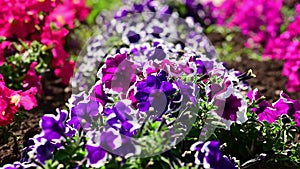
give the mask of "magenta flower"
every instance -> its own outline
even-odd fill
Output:
[[[280,113],[274,108],[270,107],[266,107],[259,115],[258,113],[258,120],[261,121],[267,121],[268,123],[272,123],[276,121],[280,115]]]
[[[42,87],[41,80],[42,76],[41,75],[37,76],[35,69],[36,65],[37,67],[38,62],[32,62],[28,71],[27,72],[27,73],[23,81],[23,87],[26,89],[30,89],[28,88],[35,87],[37,90],[38,88],[38,93],[42,94]]]
[[[294,115],[295,120],[297,128],[298,127],[300,127],[300,111],[296,111]]]
[[[66,59],[60,67],[55,67],[55,68],[54,72],[56,76],[61,78],[62,79],[62,83],[66,85],[68,85],[70,80],[73,75],[73,74],[75,67],[75,62],[73,61],[68,61]]]
[[[259,107],[251,109],[258,114],[258,120],[261,121],[266,121],[270,123],[274,123],[281,115],[285,114],[290,116],[291,117],[295,116],[299,117],[296,114],[297,111],[300,111],[300,105],[299,101],[289,98],[286,94],[281,91],[279,99],[271,105],[270,103],[264,100],[257,105]],[[255,90],[254,93],[257,93],[257,90]]]
[[[98,77],[101,77],[102,83],[105,84],[106,89],[107,88],[111,88],[111,85],[114,74],[117,72],[118,68],[119,65],[127,58],[127,54],[125,53],[123,54],[118,54],[113,57],[110,57],[106,59],[105,66],[100,69],[98,73]],[[101,73],[100,71],[101,69]]]
[[[291,99],[290,97],[281,91],[279,100],[278,100],[274,103],[273,104],[274,108],[276,108],[280,115],[285,114],[290,115],[288,116],[292,116],[296,113],[295,112],[300,110],[300,105],[299,101]]]
[[[54,9],[47,18],[46,21],[50,23],[51,22],[53,22],[55,24],[57,28],[63,28],[66,24],[69,28],[74,29],[75,12],[76,11],[71,9],[65,4],[61,4],[57,6]]]
[[[35,97],[36,93],[37,93],[37,89],[33,87],[28,90],[23,92],[21,91],[16,91],[12,90],[5,86],[5,83],[2,74],[0,74],[0,122],[0,126],[4,126],[11,123],[13,121],[14,115],[18,110],[21,106],[26,110],[30,110],[33,108],[37,106],[37,101]]]

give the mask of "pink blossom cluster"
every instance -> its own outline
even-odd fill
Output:
[[[282,17],[281,10],[283,4],[283,0],[229,0],[225,0],[221,4],[213,8],[213,15],[216,19],[216,22],[220,25],[225,25],[229,27],[229,28],[238,27],[244,35],[248,38],[244,46],[251,48],[256,46],[255,45],[264,45],[268,43],[271,39],[275,38],[280,29],[280,27],[283,21]]]
[[[75,29],[75,20],[84,21],[89,13],[89,9],[85,4],[85,0],[8,0],[4,0],[0,2],[0,37],[4,37],[4,41],[0,42],[0,66],[4,64],[7,56],[5,51],[9,50],[13,48],[12,42],[19,42],[20,40],[30,45],[33,40],[36,40],[42,43],[47,48],[51,49],[52,56],[51,66],[54,70],[56,76],[62,78],[63,84],[68,84],[71,76],[72,76],[75,63],[69,60],[69,55],[64,48],[66,38],[69,33],[69,30]],[[32,84],[24,82],[30,85]]]
[[[293,21],[288,25],[286,30],[275,39],[274,40],[269,42],[265,48],[264,51],[263,57],[266,58],[277,59],[281,59],[285,61],[282,74],[287,77],[288,77],[288,81],[286,85],[288,91],[295,91],[300,92],[300,70],[299,72],[300,64],[300,39],[299,41],[300,35],[300,5],[296,5],[296,14]]]
[[[37,106],[37,101],[35,97],[38,91],[36,87],[32,87],[29,89],[23,92],[24,91],[16,91],[8,88],[5,85],[4,79],[1,73],[0,76],[0,126],[5,126],[11,123],[12,123],[14,116],[17,112],[20,107],[22,107],[26,110],[30,110]]]

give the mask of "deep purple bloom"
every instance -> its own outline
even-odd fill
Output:
[[[178,86],[179,92],[182,96],[183,97],[181,101],[182,104],[188,104],[186,103],[191,102],[196,105],[198,102],[197,97],[200,91],[200,88],[196,84],[191,82],[185,83],[183,81],[179,80],[174,83]]]
[[[88,161],[88,164],[94,167],[99,167],[103,165],[107,157],[107,152],[99,146],[86,145],[86,148],[88,153],[87,157]]]
[[[24,168],[34,167],[34,165],[29,165],[23,164],[19,162],[15,162],[12,164],[7,164],[3,166],[3,169],[26,169]]]
[[[201,164],[206,169],[214,168],[215,169],[225,169],[223,168],[230,169],[236,169],[236,168],[230,161],[226,156],[223,156],[220,150],[220,143],[217,141],[209,141],[205,142],[197,142],[192,145],[190,149],[193,151],[196,151],[195,156],[195,163],[197,164]]]
[[[137,91],[135,95],[135,97],[139,102],[138,106],[140,111],[145,112],[149,110],[150,106],[152,106],[156,112],[160,115],[166,111],[168,107],[170,101],[169,96],[173,95],[176,91],[176,89],[174,88],[172,83],[167,81],[167,75],[165,71],[160,71],[156,76],[152,75],[148,76],[146,80],[137,83]]]
[[[129,31],[127,35],[127,37],[130,43],[136,43],[140,40],[141,36],[138,34],[132,31]]]
[[[104,110],[104,115],[107,116],[107,124],[120,132],[121,134],[132,137],[135,133],[136,135],[136,130],[139,126],[137,123],[133,122],[133,118],[130,116],[131,110],[126,104],[122,102],[117,102],[116,105],[111,108],[108,108]]]
[[[213,61],[209,61],[195,60],[195,63],[197,67],[197,74],[204,74],[204,75],[206,74],[213,69],[213,63],[214,63]]]
[[[244,123],[247,119],[247,114],[246,116],[247,108],[247,104],[243,97],[243,96],[235,87],[233,81],[229,75],[224,77],[224,79],[221,85],[217,84],[210,84],[212,85],[206,87],[206,93],[208,97],[208,101],[213,103],[214,106],[216,106],[216,110],[213,111],[217,112],[215,113],[221,117],[222,117],[222,121],[226,124],[226,129],[230,129],[231,124],[234,122],[240,123]]]
[[[56,148],[54,144],[53,145],[50,141],[46,141],[46,143],[38,146],[36,149],[36,157],[38,160],[40,162],[44,164],[46,160],[51,159],[53,157],[53,153]]]
[[[43,131],[43,137],[48,140],[56,139],[60,139],[63,136],[65,136],[66,128],[66,127],[65,123],[68,117],[68,112],[64,110],[61,110],[57,109],[58,114],[59,115],[55,116],[51,114],[44,115],[41,120],[40,125]]]
[[[144,8],[145,7],[141,4],[136,4],[136,2],[133,6],[135,10],[135,11],[139,12],[143,12]]]
[[[236,96],[232,95],[230,95],[226,100],[223,114],[222,115],[223,118],[227,120],[235,121],[237,120],[237,116],[236,112],[238,112],[240,106],[241,108],[242,104],[242,98],[237,98]]]
[[[103,108],[100,102],[93,100],[85,100],[78,103],[78,104],[71,108],[71,118],[69,122],[68,120],[68,124],[72,126],[78,130],[79,129],[81,124],[84,125],[81,127],[85,128],[89,128],[91,123],[93,123],[93,118],[102,112]]]

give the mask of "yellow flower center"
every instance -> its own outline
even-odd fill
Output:
[[[58,15],[56,19],[57,19],[57,21],[61,23],[63,25],[66,23],[62,15]]]
[[[19,104],[21,97],[21,96],[17,94],[13,96],[11,96],[11,103],[13,103],[17,106]]]

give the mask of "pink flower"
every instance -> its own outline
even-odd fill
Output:
[[[56,45],[52,50],[53,57],[51,63],[52,67],[60,67],[65,63],[66,59],[70,58],[69,57],[69,54],[65,51],[62,45]]]
[[[71,61],[65,61],[63,65],[60,66],[62,67],[56,67],[54,71],[55,75],[58,77],[62,78],[62,83],[66,85],[70,83],[69,82],[71,78],[73,75],[73,74],[75,67],[75,62]]]
[[[90,9],[85,5],[86,1],[84,0],[65,0],[64,3],[67,7],[68,6],[75,11],[76,18],[81,21],[84,21],[88,15],[90,11]]]
[[[27,1],[28,5],[27,3],[28,9],[36,11],[37,13],[44,12],[49,12],[53,11],[54,8],[58,5],[60,1],[58,0],[31,0]]]
[[[9,37],[15,35],[19,38],[23,39],[31,33],[35,31],[35,27],[39,22],[37,13],[34,11],[27,9],[27,3],[21,1],[19,1],[8,0],[1,3],[0,4],[1,8],[0,13],[0,26],[1,24],[0,32],[0,36]]]
[[[35,69],[35,68],[38,63],[39,62],[32,62],[28,71],[27,72],[27,73],[23,81],[23,87],[26,89],[30,89],[28,88],[35,87],[37,90],[38,88],[38,93],[42,94],[41,78],[42,78],[41,75],[37,76]]]
[[[287,60],[284,64],[283,70],[282,74],[287,77],[288,77],[288,81],[286,85],[288,91],[300,91],[300,72],[298,71],[300,66],[300,60],[290,59],[292,60]]]
[[[24,92],[19,92],[20,97],[19,106],[21,106],[26,110],[30,110],[37,106],[37,104],[36,95],[38,91],[36,87],[31,87],[31,88]]]
[[[51,30],[50,25],[50,23],[44,26],[42,30],[43,30],[42,34],[41,35],[41,39],[42,43],[49,46],[52,45],[64,45],[65,43],[65,39],[69,32],[67,29],[63,28],[62,28],[58,30]]]
[[[241,32],[248,37],[246,44],[245,42],[246,47],[254,47],[253,45],[261,44],[262,45],[275,38],[280,29],[282,23],[282,19],[281,8],[283,4],[283,0],[276,0],[272,1],[266,0],[225,0],[220,6],[216,6],[213,10],[213,14],[217,19],[217,23],[221,25],[225,25],[231,28],[236,27],[240,28]]]
[[[60,4],[51,12],[49,16],[47,16],[46,22],[51,23],[49,22],[53,22],[56,25],[58,29],[62,28],[66,25],[68,25],[69,28],[74,29],[75,11],[74,9],[70,8],[64,4]]]
[[[9,124],[12,123],[15,114],[21,106],[26,110],[30,110],[35,107],[37,106],[37,101],[35,97],[37,90],[36,88],[31,88],[28,90],[24,92],[20,91],[15,91],[8,88],[5,85],[2,74],[0,74],[0,126],[4,126]]]

